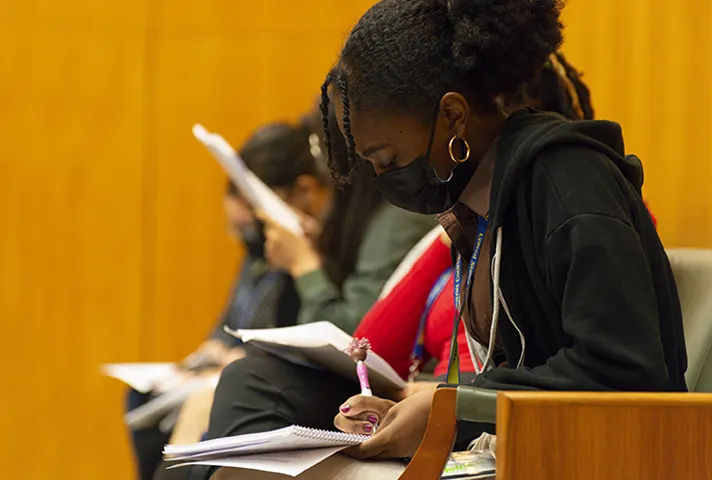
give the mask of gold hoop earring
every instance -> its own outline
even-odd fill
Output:
[[[459,164],[464,162],[468,160],[470,156],[470,147],[467,141],[463,138],[457,135],[453,135],[449,142],[448,146],[448,150],[451,160],[455,163]],[[462,141],[464,145],[465,149],[465,154],[463,158],[459,159],[455,157],[453,150],[453,146],[456,139],[458,139]]]

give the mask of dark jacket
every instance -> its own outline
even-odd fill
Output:
[[[219,340],[229,347],[233,347],[241,343],[238,339],[225,331],[224,326],[233,330],[240,329],[252,329],[281,327],[294,325],[297,321],[300,308],[300,298],[291,276],[286,273],[269,269],[263,256],[248,252],[243,262],[240,273],[235,282],[228,302],[221,317],[213,330],[211,337]]]
[[[474,385],[492,389],[602,390],[637,391],[687,391],[684,377],[687,361],[680,304],[670,264],[641,196],[642,172],[639,162],[626,160],[620,125],[602,121],[569,122],[558,116],[525,110],[512,114],[501,133],[491,190],[490,225],[494,234],[502,235],[500,282],[499,288],[512,317],[500,306],[498,333],[509,368],[500,366],[478,376]],[[525,343],[523,367],[514,369]],[[514,324],[522,331],[523,343]],[[496,248],[492,247],[492,266]]]

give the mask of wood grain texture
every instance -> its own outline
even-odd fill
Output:
[[[128,479],[134,475],[127,436],[121,419],[125,390],[118,382],[100,377],[97,366],[105,362],[179,359],[199,344],[220,313],[241,253],[226,237],[221,206],[225,176],[192,136],[189,128],[197,121],[222,132],[236,146],[265,121],[296,118],[313,105],[322,79],[334,59],[344,33],[366,6],[365,2],[342,3],[334,0],[243,2],[212,0],[204,2],[130,0],[126,2],[75,0],[60,2],[29,0],[25,2],[0,2],[0,281],[0,352],[6,387],[0,397],[0,464],[3,478],[80,479]],[[106,469],[107,452],[111,452],[112,468]]]
[[[76,0],[70,6],[55,1],[3,2],[0,8],[0,198],[0,362],[3,366],[3,392],[0,396],[0,468],[3,478],[95,478],[97,462],[110,447],[121,461],[102,478],[122,480],[131,476],[125,432],[120,420],[123,388],[98,376],[97,364],[116,359],[137,360],[142,293],[141,246],[142,169],[145,8],[141,0],[96,2]]]
[[[597,117],[616,121],[622,124],[628,152],[638,154],[645,167],[644,195],[658,219],[659,232],[666,247],[712,247],[712,194],[708,184],[712,174],[712,58],[712,2],[692,0],[598,0],[594,2],[582,0],[570,0],[564,10],[565,36],[564,52],[574,65],[584,72],[584,78],[590,87]]]
[[[604,478],[610,480],[651,479],[706,479],[712,477],[712,398],[710,394],[630,394],[526,392],[500,392],[498,396],[497,435],[497,480],[526,480],[590,480]]]
[[[198,120],[238,145],[262,122],[296,118],[314,103],[319,86],[349,28],[372,2],[365,0],[164,1],[29,0],[0,2],[0,250],[0,354],[6,386],[0,398],[0,463],[4,478],[94,479],[109,451],[114,452],[112,468],[102,470],[101,479],[127,479],[133,474],[127,439],[121,420],[124,389],[116,382],[98,376],[97,367],[102,362],[172,360],[189,352],[205,336],[222,307],[240,252],[225,238],[220,201],[225,176],[190,135],[190,126]],[[600,1],[569,0],[564,16],[567,27],[566,53],[590,84],[598,116],[622,122],[629,148],[640,155],[646,167],[645,194],[658,217],[663,240],[668,247],[689,246],[712,247],[711,133],[712,6],[695,0],[656,0]]]
[[[457,388],[439,388],[434,392],[430,415],[424,438],[415,454],[398,480],[427,480],[435,478],[439,478],[448,460],[456,439],[457,431],[456,406],[457,394]]]

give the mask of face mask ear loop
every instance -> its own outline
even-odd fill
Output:
[[[430,161],[430,156],[434,140],[435,129],[437,121],[437,117],[440,109],[439,100],[436,104],[432,117],[432,124],[430,134],[429,142],[426,154],[426,158]]]
[[[433,146],[435,130],[437,122],[437,118],[440,108],[440,103],[439,100],[436,104],[432,117],[432,125],[430,135],[429,143],[426,155],[426,159],[430,162],[430,157],[432,146]],[[454,171],[454,167],[446,180],[440,179],[434,169],[433,170],[435,177],[438,181],[442,183],[446,183],[450,181],[453,177]],[[432,169],[432,163],[431,166]]]

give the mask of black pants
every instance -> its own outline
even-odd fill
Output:
[[[330,373],[292,364],[275,356],[257,353],[232,363],[224,369],[217,387],[211,413],[207,439],[268,431],[296,424],[312,428],[334,430],[333,420],[340,406],[350,397],[360,393],[358,382]],[[208,478],[216,470],[208,467],[188,467],[166,470],[162,464],[156,473],[156,479],[165,480],[195,480]]]
[[[294,424],[312,428],[334,430],[333,420],[340,406],[350,397],[360,393],[360,387],[356,381],[331,373],[292,364],[275,356],[267,354],[255,354],[234,362],[224,369],[217,387],[211,413],[207,439],[267,431],[289,426]],[[164,471],[162,465],[156,475],[156,480],[201,480],[209,478],[217,468],[205,467],[186,467]],[[458,430],[456,449],[465,449],[470,440],[479,436],[485,426],[478,424],[462,424]],[[471,379],[473,375],[463,374],[463,382]]]
[[[170,433],[164,433],[157,427],[130,431],[131,435],[133,449],[138,471],[138,478],[141,480],[150,480],[162,459],[162,450],[164,445],[169,441]],[[146,403],[152,398],[150,394],[143,394],[131,389],[130,389],[127,395],[127,411],[133,410]]]

